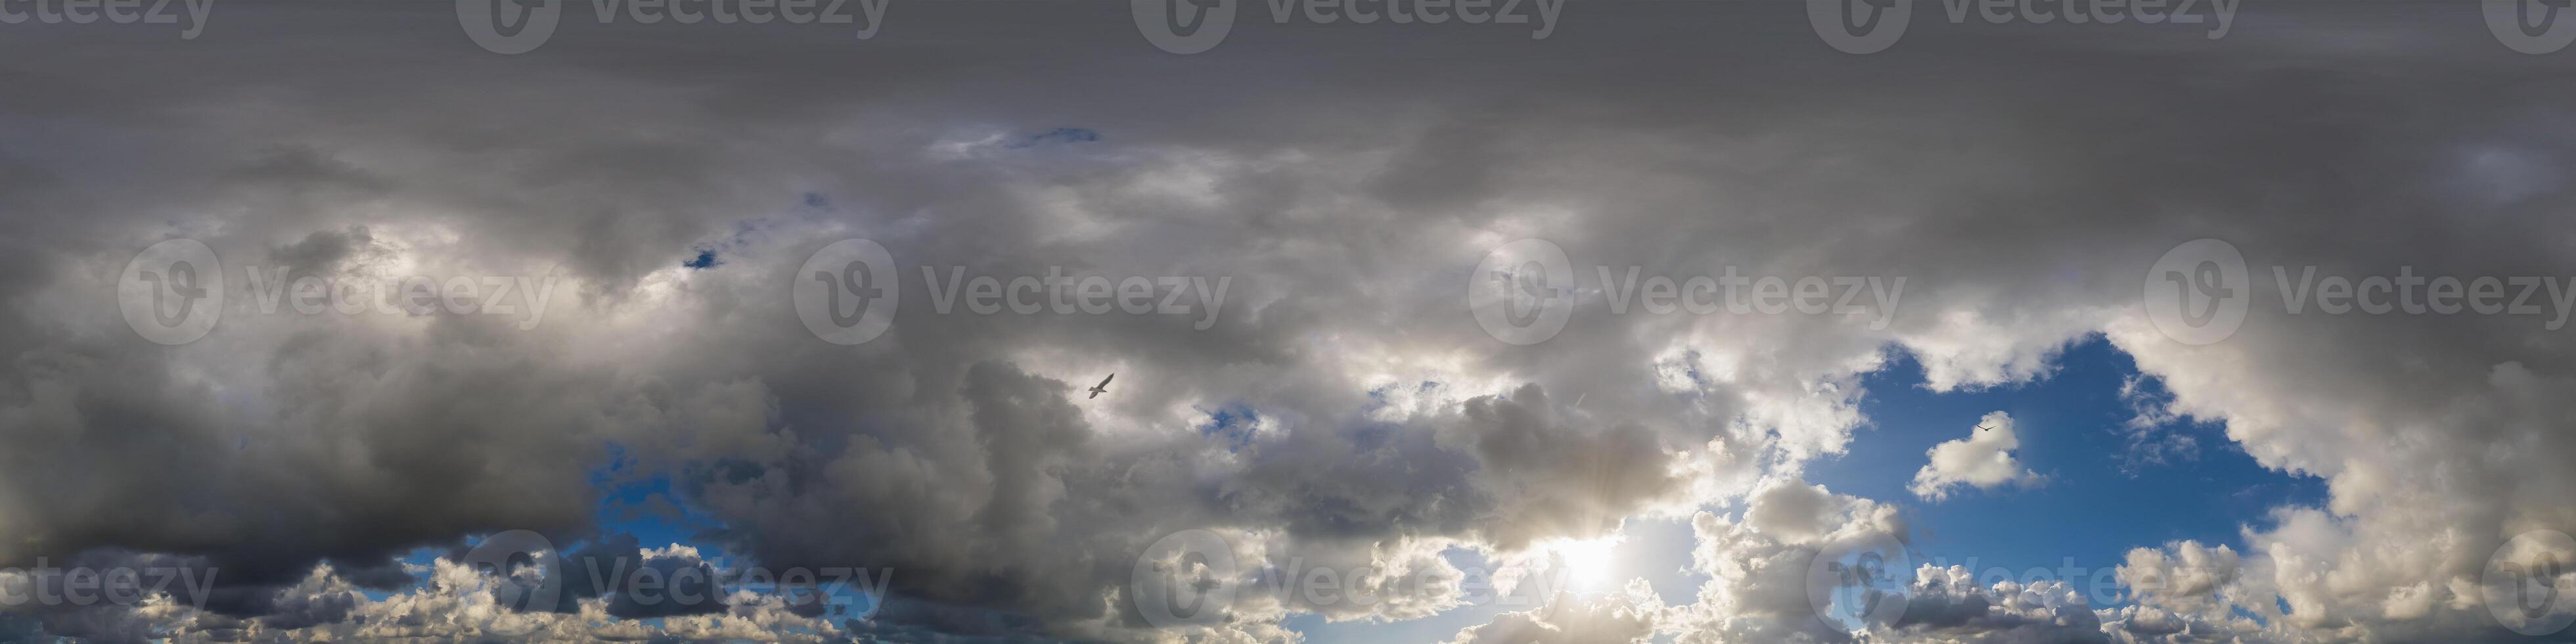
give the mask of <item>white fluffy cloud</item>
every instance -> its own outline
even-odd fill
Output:
[[[2020,445],[2014,420],[2005,412],[1996,410],[1982,417],[1967,437],[1943,442],[1926,451],[1929,462],[1914,475],[1909,490],[1920,497],[1935,501],[1945,498],[1960,486],[1988,489],[2008,484],[2031,484],[2040,479],[2038,475],[2027,470],[2016,460],[2013,451]]]
[[[1501,614],[1488,624],[1463,629],[1446,644],[1629,644],[1647,641],[1654,633],[1657,619],[1663,610],[1662,602],[1640,581],[1631,585],[1623,592],[1591,600],[1561,593],[1536,610]]]
[[[1741,521],[1705,511],[1692,517],[1695,544],[1692,569],[1709,577],[1691,604],[1675,607],[1662,626],[1681,644],[1713,644],[1754,641],[1850,642],[1854,634],[1846,627],[1819,619],[1810,583],[1810,568],[1820,552],[1883,539],[1902,544],[1911,534],[1895,508],[1866,499],[1831,493],[1823,488],[1793,481],[1770,480],[1751,496]]]
[[[2038,580],[2026,584],[2006,579],[1980,587],[1967,569],[1957,566],[1945,568],[1925,564],[1915,572],[1911,595],[1904,614],[1896,623],[1875,634],[1888,641],[2017,643],[2022,642],[2105,642],[2109,639],[2084,594],[2063,580]]]

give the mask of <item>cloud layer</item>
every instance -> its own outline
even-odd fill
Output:
[[[1245,581],[1318,568],[1342,571],[1380,600],[1361,605],[1246,583],[1202,641],[1294,641],[1283,618],[1410,620],[1457,607],[1460,552],[1510,561],[1551,540],[1600,538],[1631,516],[1690,517],[1703,584],[1687,602],[1571,597],[1458,633],[1457,641],[1852,641],[1853,630],[1816,618],[1806,574],[1817,554],[1872,534],[1911,539],[1895,503],[1835,493],[1804,480],[1805,464],[1865,440],[1861,377],[1909,353],[1940,392],[2044,379],[2068,342],[2100,336],[2171,393],[2152,415],[2213,423],[2265,468],[2327,480],[2323,507],[2281,507],[2226,544],[2138,543],[2120,570],[2133,602],[2095,607],[2053,585],[1979,585],[1918,568],[1912,607],[1865,637],[1932,641],[2465,641],[2510,635],[2488,613],[2481,570],[2514,534],[2576,529],[2572,342],[2540,316],[2290,313],[2268,278],[2275,264],[2347,275],[2563,275],[2576,253],[2567,225],[2567,60],[2501,49],[2470,15],[2414,6],[2250,9],[2227,41],[2146,29],[1998,31],[1925,22],[1895,51],[1850,57],[1823,48],[1797,5],[1663,2],[1575,15],[1544,42],[1512,30],[1242,24],[1224,47],[1186,58],[1152,50],[1121,10],[909,4],[870,42],[837,30],[570,24],[541,52],[503,57],[472,47],[442,2],[225,11],[197,41],[135,30],[10,27],[0,47],[0,179],[0,358],[0,568],[100,556],[222,571],[207,591],[138,607],[0,607],[0,636],[257,638],[908,639],[1180,641],[1140,612],[1133,570],[1151,543],[1186,529],[1221,535]],[[832,622],[758,593],[648,627],[611,595],[580,598],[569,612],[511,611],[456,558],[401,559],[511,529],[644,550],[598,524],[604,487],[654,482],[719,528],[693,538],[764,565],[895,570],[874,620]],[[168,347],[135,335],[117,307],[119,272],[141,249],[174,237],[205,242],[238,287],[257,269],[355,284],[463,276],[559,286],[508,315],[422,311],[305,314],[236,296],[204,339]],[[1907,288],[1891,316],[1610,312],[1594,266],[1656,275],[1905,276]],[[1218,315],[937,312],[922,275],[1232,278]],[[2149,266],[2178,243],[2227,239],[2254,265],[2248,321],[2227,341],[2189,346],[2157,330],[2139,294]],[[1463,303],[1487,252],[1526,237],[1558,244],[1576,265],[1571,323],[1545,343],[1513,346],[1482,331]],[[847,237],[888,247],[902,297],[885,336],[844,347],[808,333],[789,295],[809,254]],[[2008,417],[2001,428],[1933,448],[1916,495],[2024,479]],[[1113,395],[1083,399],[1080,388],[1114,371]]]

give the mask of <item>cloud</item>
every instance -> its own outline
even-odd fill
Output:
[[[1915,474],[1908,489],[1921,498],[1937,501],[1947,497],[1954,489],[1962,486],[1989,489],[2008,484],[2032,485],[2040,479],[2038,475],[2022,468],[2012,452],[2020,445],[2013,420],[2006,412],[1996,411],[1983,416],[1966,438],[1945,441],[1926,451],[1929,462]]]
[[[1903,351],[1939,391],[2003,388],[2045,377],[2068,342],[2101,336],[2172,394],[2161,412],[2213,424],[2264,468],[2327,480],[2330,499],[2249,521],[2233,580],[2098,621],[2143,638],[2232,629],[2239,609],[2290,641],[2456,641],[2497,633],[2474,581],[2495,547],[2526,529],[2576,529],[2572,341],[2546,317],[2288,314],[2261,278],[2247,325],[2227,342],[2190,347],[2156,332],[2138,299],[2141,272],[2175,243],[2222,236],[2263,267],[2513,276],[2576,264],[2563,235],[2567,188],[2496,178],[2556,176],[2573,157],[2556,89],[2569,58],[2509,56],[2476,28],[2415,32],[2453,17],[2410,7],[2283,6],[2278,20],[2314,25],[2214,43],[2076,30],[1973,39],[1923,23],[1902,47],[1866,59],[1813,56],[1802,7],[1757,2],[1610,10],[1498,68],[1470,31],[1386,39],[1367,28],[1261,30],[1200,57],[1140,56],[1132,25],[1075,7],[911,6],[876,43],[784,30],[699,29],[678,49],[659,27],[570,28],[542,54],[504,58],[473,49],[443,3],[373,3],[361,11],[229,13],[205,39],[152,43],[101,30],[31,29],[2,40],[0,212],[16,213],[0,253],[0,566],[79,556],[164,556],[223,571],[208,592],[130,611],[29,611],[0,620],[0,639],[39,631],[120,640],[176,623],[209,640],[269,629],[465,638],[515,625],[574,640],[656,637],[597,597],[566,613],[509,611],[449,564],[381,602],[348,600],[406,553],[514,528],[595,537],[602,479],[669,477],[675,501],[721,525],[704,545],[771,565],[892,567],[892,598],[868,632],[1117,641],[1167,640],[1123,594],[1145,546],[1182,529],[1229,534],[1251,579],[1299,561],[1385,571],[1372,582],[1456,575],[1451,550],[1508,554],[1547,539],[1597,537],[1636,514],[1691,516],[1707,583],[1660,628],[1687,642],[1850,639],[1812,616],[1799,575],[1816,551],[1866,525],[1905,534],[1892,506],[1808,485],[1804,464],[1852,449],[1868,375]],[[1560,335],[1527,348],[1498,344],[1459,306],[1471,266],[1500,243],[1535,236],[1561,245],[1576,262],[1676,275],[1907,276],[1906,296],[1881,329],[1862,316],[1611,313],[1589,298]],[[886,336],[859,346],[820,343],[783,296],[806,255],[838,238],[872,238],[893,251],[906,290],[926,266],[985,274],[1234,277],[1226,308],[1202,331],[1195,316],[940,314],[909,289]],[[239,279],[249,264],[322,279],[471,275],[560,279],[551,301],[515,314],[303,314],[237,301],[204,341],[166,348],[129,333],[114,301],[118,268],[154,241],[203,240]],[[1403,620],[1455,607],[1450,593],[1413,591],[1367,606],[1246,592],[1222,638],[1285,641],[1287,615]],[[2050,592],[1943,587],[1984,616],[1920,622],[1937,637],[2046,632],[2035,619],[2083,619]],[[1934,448],[1926,498],[2027,476],[1997,431]],[[754,601],[661,622],[676,637],[723,637],[816,620]],[[1109,135],[1023,153],[951,145],[1049,131],[1067,122]],[[1242,406],[1263,418],[1249,440],[1198,432],[1200,410]],[[1294,85],[1260,82],[1281,51],[1304,51]],[[849,65],[880,45],[902,47],[911,65]],[[1073,393],[1113,370],[1123,390],[1093,402]],[[696,270],[677,261],[720,246],[722,263]]]
[[[1642,580],[1636,580],[1623,592],[1588,601],[1569,594],[1557,594],[1545,606],[1531,611],[1502,613],[1486,624],[1463,629],[1446,644],[1632,644],[1646,641],[1654,634],[1656,621],[1664,606]]]
[[[1894,507],[1794,481],[1770,480],[1753,494],[1740,522],[1708,511],[1692,517],[1694,541],[1692,571],[1708,576],[1691,604],[1675,607],[1659,629],[1674,634],[1678,644],[1710,644],[1745,641],[1852,642],[1855,634],[1848,626],[1820,619],[1813,594],[1823,590],[1811,586],[1810,570],[1820,553],[1878,543],[1879,538],[1898,545],[1910,541],[1910,531]]]
[[[385,641],[391,640],[616,642],[643,639],[695,641],[829,642],[848,632],[834,618],[816,613],[817,598],[743,589],[717,597],[716,611],[656,612],[658,626],[643,626],[618,608],[636,604],[631,597],[574,597],[563,610],[515,610],[498,577],[480,572],[456,560],[441,557],[420,568],[424,584],[377,599],[367,596],[328,566],[315,567],[303,580],[275,591],[268,615],[257,619],[239,619],[191,607],[167,597],[129,606],[103,603],[59,609],[37,621],[43,632],[107,642],[161,641],[182,644],[241,641],[282,642]],[[0,628],[8,625],[10,615],[0,612]]]
[[[1911,594],[1903,615],[1889,628],[1886,637],[1892,641],[1969,642],[2106,642],[2110,641],[2084,595],[2064,580],[2038,580],[2027,584],[2007,579],[1981,588],[1967,569],[1958,565],[1944,568],[1927,564],[1915,571]]]

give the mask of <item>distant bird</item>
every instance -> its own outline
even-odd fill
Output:
[[[1976,428],[1979,430],[1989,430],[1993,428],[1981,425]],[[1104,383],[1105,385],[1105,380]]]
[[[1113,373],[1096,385],[1088,390],[1090,394],[1089,398],[1096,398],[1101,394],[1106,392],[1106,387],[1115,376]]]

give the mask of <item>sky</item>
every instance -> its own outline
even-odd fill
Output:
[[[1808,2],[1040,2],[180,1],[130,8],[0,0],[0,402],[0,642],[832,642],[1208,644],[2251,643],[2556,642],[2576,623],[2576,341],[2576,227],[2568,226],[2576,17],[2517,2]]]

